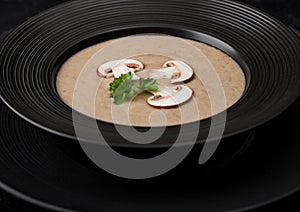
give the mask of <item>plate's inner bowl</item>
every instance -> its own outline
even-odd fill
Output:
[[[103,121],[116,124],[147,127],[154,126],[171,126],[189,123],[201,120],[210,117],[227,109],[233,105],[240,99],[244,92],[246,83],[245,75],[239,64],[232,58],[218,49],[203,43],[187,39],[159,34],[140,34],[107,41],[88,47],[75,54],[64,63],[57,74],[56,83],[56,88],[59,95],[66,104],[81,113],[93,118]],[[114,104],[113,99],[109,90],[109,85],[113,82],[113,78],[102,78],[97,75],[98,68],[104,63],[121,59],[133,59],[140,62],[144,65],[143,71],[137,73],[140,77],[147,78],[149,70],[165,70],[161,67],[168,61],[175,60],[182,61],[190,66],[194,72],[194,76],[190,79],[179,84],[189,87],[193,92],[192,98],[178,106],[170,107],[154,107],[146,103],[153,94],[145,92],[136,95],[134,98],[119,105]],[[159,79],[157,82],[160,88],[177,85],[178,83],[172,84],[169,79]]]

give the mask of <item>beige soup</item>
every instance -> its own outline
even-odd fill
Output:
[[[230,57],[221,51],[208,45],[195,41],[169,36],[143,35],[141,36],[132,36],[105,42],[89,47],[81,51],[74,55],[65,62],[58,73],[56,82],[57,90],[61,98],[67,105],[84,114],[89,116],[106,122],[126,125],[150,127],[151,126],[170,126],[183,124],[201,120],[212,116],[227,109],[237,102],[241,97],[245,88],[245,76],[240,66]],[[186,83],[194,92],[193,97],[187,102],[177,107],[167,108],[156,108],[147,104],[147,99],[152,95],[149,93],[143,93],[135,97],[132,101],[119,105],[114,105],[113,100],[110,96],[109,85],[114,79],[103,79],[97,76],[97,68],[102,64],[110,60],[123,59],[125,58],[132,58],[140,61],[145,65],[145,69],[159,69],[167,61],[173,59],[181,60],[191,66],[195,74],[193,78]]]

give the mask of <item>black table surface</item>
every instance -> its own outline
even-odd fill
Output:
[[[14,28],[32,16],[48,8],[67,0],[0,0],[0,35]],[[241,1],[263,10],[277,18],[286,24],[296,29],[300,30],[300,0],[239,0]],[[16,211],[20,212],[45,211],[49,211],[23,201],[11,195],[5,191],[0,190],[0,211]],[[292,207],[296,211],[300,211],[300,206],[298,203],[300,200],[300,192],[292,195],[275,203],[263,207],[255,210],[255,211],[276,210],[283,210]]]

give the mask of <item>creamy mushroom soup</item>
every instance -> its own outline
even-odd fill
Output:
[[[145,35],[131,36],[119,39],[107,41],[87,48],[74,55],[65,62],[58,73],[56,82],[57,90],[61,98],[67,105],[84,114],[102,121],[117,124],[148,127],[151,126],[170,126],[183,124],[201,120],[212,116],[227,109],[237,102],[241,97],[245,88],[245,76],[240,66],[230,57],[221,51],[208,45],[195,41],[169,36]],[[131,100],[119,105],[114,104],[109,88],[115,77],[103,77],[99,76],[99,67],[104,64],[110,61],[119,60],[126,58],[130,60],[138,61],[138,64],[143,64],[142,71],[136,73],[139,77],[143,77],[146,79],[150,76],[148,70],[164,70],[167,66],[162,66],[169,61],[181,61],[193,70],[194,76],[183,82],[178,82],[166,79],[161,79],[157,78],[157,83],[160,88],[171,88],[181,92],[185,100],[181,104],[170,107],[163,107],[163,102],[149,104],[149,99],[154,98],[155,94],[148,92],[143,92],[137,95]]]

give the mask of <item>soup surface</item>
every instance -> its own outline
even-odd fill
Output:
[[[102,121],[124,125],[149,127],[150,126],[170,126],[183,124],[201,120],[212,116],[227,109],[237,102],[241,97],[245,88],[245,76],[240,66],[230,57],[221,51],[208,45],[196,41],[169,36],[151,35],[138,35],[108,41],[86,48],[74,55],[65,62],[58,73],[56,84],[57,90],[62,100],[68,105],[79,112]],[[187,102],[177,107],[165,108],[159,108],[153,107],[147,104],[147,99],[154,94],[144,92],[138,95],[133,99],[120,105],[115,105],[110,95],[109,86],[113,79],[100,78],[97,74],[97,70],[100,65],[106,62],[126,58],[136,59],[144,64],[144,69],[160,69],[165,62],[171,60],[180,60],[188,64],[194,70],[194,77],[190,80],[184,83],[193,90],[193,97]]]

